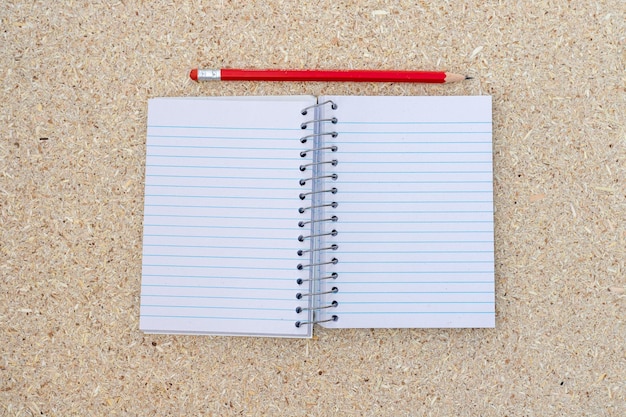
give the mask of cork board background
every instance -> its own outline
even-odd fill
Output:
[[[291,2],[278,0],[252,1],[7,1],[0,6],[0,416],[200,415],[375,416],[529,416],[570,415],[617,416],[626,414],[626,67],[626,6],[622,0],[467,1],[453,2],[348,0]],[[147,98],[164,96],[263,95],[273,94],[436,95],[493,95],[494,137],[497,329],[484,330],[317,330],[313,340],[143,335],[138,329]],[[476,79],[452,85],[289,83],[194,83],[187,78],[190,67],[436,69],[472,75]]]

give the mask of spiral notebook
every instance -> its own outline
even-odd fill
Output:
[[[441,97],[289,96],[277,97],[156,98],[149,101],[148,114],[140,328],[148,333],[171,333],[287,337],[311,337],[316,324],[327,328],[438,328],[495,327],[491,96]]]

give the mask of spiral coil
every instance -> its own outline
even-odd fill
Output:
[[[308,313],[310,318],[294,322],[296,327],[339,320],[337,315],[331,315],[327,318],[319,318],[317,314],[339,306],[335,299],[323,305],[312,302],[322,296],[339,293],[338,285],[326,286],[320,283],[337,279],[338,274],[331,268],[340,261],[336,256],[330,256],[330,253],[338,249],[338,244],[330,242],[321,246],[321,238],[333,238],[339,234],[336,228],[328,230],[326,226],[339,220],[336,215],[324,215],[325,210],[334,210],[339,204],[331,199],[339,190],[334,186],[326,186],[327,180],[335,181],[339,178],[336,172],[327,172],[339,164],[337,158],[327,158],[327,154],[337,152],[337,146],[323,144],[324,137],[331,139],[339,136],[337,131],[326,131],[325,127],[326,123],[337,124],[339,120],[335,117],[323,117],[323,108],[327,106],[332,110],[337,110],[337,105],[331,99],[302,109],[301,114],[306,116],[310,110],[314,112],[313,118],[301,124],[301,129],[306,130],[313,126],[314,132],[300,137],[302,145],[312,140],[313,145],[299,153],[301,158],[311,157],[309,161],[299,166],[299,172],[312,172],[299,180],[299,186],[311,185],[310,191],[300,192],[298,198],[306,203],[298,209],[299,214],[311,213],[310,220],[302,220],[297,223],[299,228],[310,227],[309,232],[298,236],[298,242],[310,242],[310,248],[297,250],[297,256],[308,257],[308,262],[300,262],[295,266],[298,271],[309,270],[309,279],[298,278],[296,282],[299,287],[308,284],[308,290],[299,292],[294,296],[298,300],[308,300],[308,306],[297,306],[295,310],[297,314]],[[324,274],[320,271],[324,267]]]

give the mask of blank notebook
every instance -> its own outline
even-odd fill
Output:
[[[275,97],[156,98],[149,101],[148,116],[140,327],[144,332],[287,337],[311,337],[315,324],[328,328],[438,328],[495,327],[494,280],[492,140],[491,96],[439,97],[287,96]]]

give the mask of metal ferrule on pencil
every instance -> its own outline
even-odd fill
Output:
[[[197,80],[200,81],[220,81],[221,79],[221,70],[219,69],[198,69],[197,76]]]

